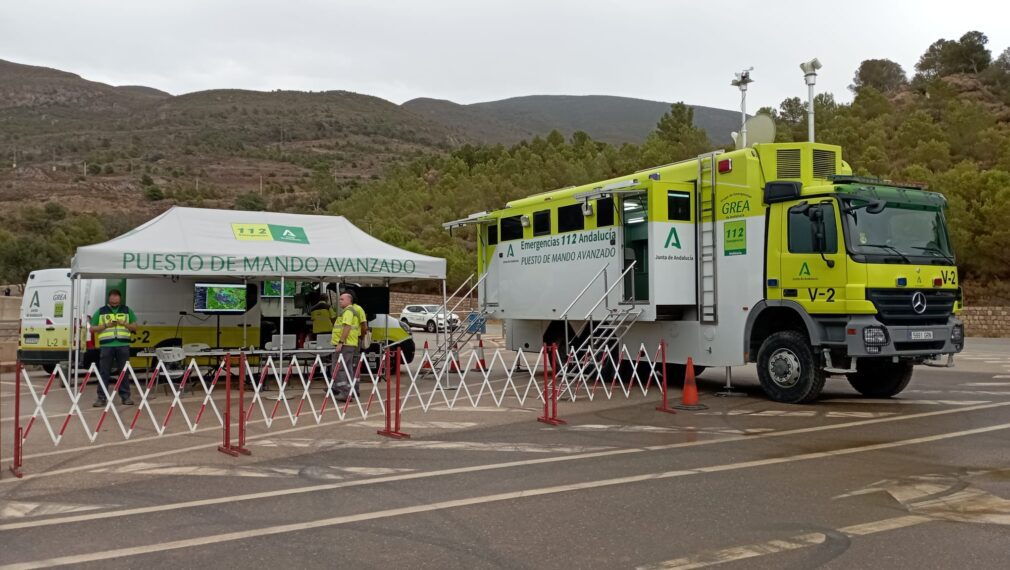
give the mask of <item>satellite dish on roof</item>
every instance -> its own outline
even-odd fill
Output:
[[[753,116],[745,122],[747,134],[747,146],[774,142],[776,135],[776,129],[774,121],[770,116],[763,114]],[[738,133],[733,133],[733,137],[737,148],[740,148],[740,138]]]

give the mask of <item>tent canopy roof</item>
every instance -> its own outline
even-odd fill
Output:
[[[309,215],[174,207],[161,215],[121,236],[106,242],[78,248],[72,264],[72,275],[84,277],[181,276],[231,278],[255,280],[285,278],[311,279],[332,278],[352,280],[363,283],[401,282],[423,279],[445,279],[446,260],[410,252],[385,243],[365,233],[341,216]]]

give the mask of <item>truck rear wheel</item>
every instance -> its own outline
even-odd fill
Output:
[[[888,359],[858,359],[856,368],[858,372],[847,375],[850,385],[865,397],[876,398],[888,398],[898,394],[907,387],[911,379],[914,365],[910,362],[900,361],[896,363],[892,362]]]
[[[807,403],[816,399],[823,388],[826,377],[822,368],[818,364],[809,341],[805,335],[799,332],[790,330],[773,333],[762,344],[758,354],[757,365],[759,379],[764,391],[774,401],[794,404]]]

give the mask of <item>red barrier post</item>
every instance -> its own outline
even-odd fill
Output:
[[[393,379],[392,367],[389,360],[391,357],[387,348],[387,362],[386,369],[387,373],[386,382],[386,410],[385,429],[377,431],[377,434],[395,439],[406,439],[411,436],[400,431],[401,426],[400,411],[401,400],[400,393],[400,369],[401,361],[399,348],[396,349],[395,397],[393,396],[394,390],[391,385]]]
[[[538,417],[538,421],[551,425],[557,425],[566,424],[567,422],[558,418],[557,409],[558,392],[557,381],[557,345],[552,345],[549,347],[544,345],[544,416]]]
[[[246,371],[246,355],[244,351],[240,351],[240,371],[238,376],[239,382],[239,412],[238,435],[238,445],[233,449],[238,453],[245,455],[251,455],[251,451],[246,448],[247,420],[245,409],[245,388],[244,390]],[[230,360],[228,363],[230,372]]]
[[[660,344],[661,360],[660,364],[661,368],[661,380],[662,400],[661,405],[656,408],[657,411],[674,414],[677,412],[669,406],[668,399],[667,377],[666,354],[666,342],[664,339]]]
[[[22,370],[22,362],[17,358],[15,371],[16,373],[15,385],[14,418],[14,436],[13,461],[10,470],[17,478],[22,478],[23,455],[22,450],[23,444],[22,429],[20,425],[20,393]]]
[[[231,413],[232,409],[231,396],[232,382],[230,360],[230,354],[225,355],[226,379],[226,399],[224,416],[223,435],[223,441],[222,445],[218,447],[218,451],[234,457],[240,454],[232,448],[231,441]]]

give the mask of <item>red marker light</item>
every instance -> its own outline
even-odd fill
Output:
[[[933,282],[933,286],[936,287],[940,287],[944,284],[942,278],[934,278]]]
[[[718,171],[720,174],[727,173],[732,171],[732,159],[723,159],[718,162]]]

